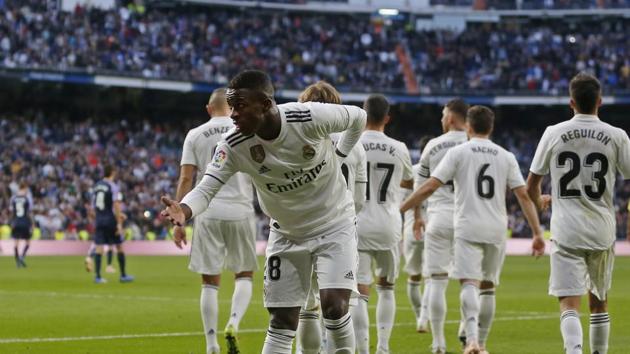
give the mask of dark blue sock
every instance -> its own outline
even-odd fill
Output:
[[[14,247],[14,253],[15,261],[19,263],[19,252],[17,247]]]
[[[107,264],[109,267],[112,263],[113,255],[113,249],[112,251],[111,249],[107,251]]]
[[[29,244],[26,244],[23,250],[22,254],[22,258],[24,258],[25,257],[28,250],[30,246]]]
[[[117,255],[117,257],[121,274],[122,278],[126,276],[125,263],[126,263],[125,254],[122,252],[118,252]]]
[[[96,278],[100,278],[101,276],[101,265],[102,255],[97,253],[96,253],[94,257],[95,261],[95,272]]]

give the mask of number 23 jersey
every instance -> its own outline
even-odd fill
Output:
[[[452,148],[445,155],[432,175],[443,183],[453,179],[455,192],[454,211],[454,236],[471,242],[490,243],[501,243],[507,238],[506,188],[513,189],[525,184],[516,159],[513,154],[488,139],[472,138],[467,142]]]
[[[615,240],[616,221],[613,200],[614,187],[617,170],[626,178],[630,178],[630,142],[626,132],[601,121],[596,116],[586,115],[577,115],[570,120],[548,127],[545,131],[537,148],[530,170],[533,174],[542,175],[551,173],[552,205],[551,232],[553,240],[567,247],[579,249],[608,249]]]

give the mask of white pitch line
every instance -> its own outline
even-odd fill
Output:
[[[58,342],[83,341],[100,340],[123,339],[151,338],[172,337],[197,336],[203,335],[203,332],[172,332],[170,333],[157,333],[135,334],[108,335],[104,336],[61,337],[43,338],[0,338],[0,344],[29,343]],[[559,315],[555,314],[553,316],[549,315],[527,316],[501,317],[495,318],[494,321],[520,321],[537,320],[558,319]],[[264,333],[268,329],[253,328],[251,329],[241,329],[238,333]],[[416,322],[409,322],[407,323],[397,323],[396,326],[416,326]],[[445,324],[458,324],[460,320],[446,320]],[[370,326],[375,328],[375,323]],[[222,334],[221,330],[216,334]]]

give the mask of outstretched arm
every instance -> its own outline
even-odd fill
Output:
[[[423,201],[433,194],[437,189],[444,184],[438,179],[434,177],[430,177],[426,182],[421,185],[419,189],[415,190],[409,197],[405,199],[401,205],[400,210],[402,213],[410,209],[421,205]]]

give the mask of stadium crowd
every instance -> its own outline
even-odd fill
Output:
[[[102,177],[102,166],[115,160],[118,168],[118,180],[123,196],[124,211],[128,217],[125,225],[131,239],[144,239],[150,231],[158,240],[167,237],[169,230],[157,214],[160,209],[159,195],[173,195],[178,178],[181,149],[186,130],[194,124],[191,120],[183,125],[149,122],[132,122],[124,120],[103,122],[88,119],[78,123],[40,113],[31,118],[17,117],[5,117],[0,119],[0,169],[2,173],[0,195],[0,225],[9,223],[10,217],[8,204],[20,181],[27,181],[34,200],[34,218],[42,231],[42,238],[53,238],[56,231],[62,231],[67,239],[76,239],[81,229],[93,233],[93,221],[90,216],[91,200],[90,187]],[[496,133],[493,140],[516,154],[524,176],[528,171],[541,131],[503,130]],[[616,200],[619,238],[625,237],[626,207],[630,194],[630,184],[617,183]],[[508,209],[511,229],[514,237],[529,235],[526,222],[513,195],[508,199]],[[263,239],[268,232],[267,220],[258,207],[258,236]],[[406,142],[411,149],[419,147],[417,137]],[[540,217],[543,225],[549,226],[549,212]]]
[[[0,10],[0,67],[112,73],[145,77],[210,82],[222,84],[244,67],[260,68],[270,73],[277,87],[299,89],[323,78],[343,91],[405,91],[405,78],[396,47],[406,48],[421,93],[508,92],[555,94],[565,91],[569,80],[576,72],[587,71],[599,76],[607,92],[630,90],[629,20],[611,17],[605,21],[582,17],[578,22],[559,20],[532,20],[526,23],[506,20],[496,23],[469,23],[465,31],[458,32],[442,30],[415,31],[415,24],[407,20],[386,21],[376,20],[367,15],[340,15],[263,10],[240,9],[215,7],[122,7],[107,11],[78,7],[72,12],[59,12],[36,0],[6,0]]]

